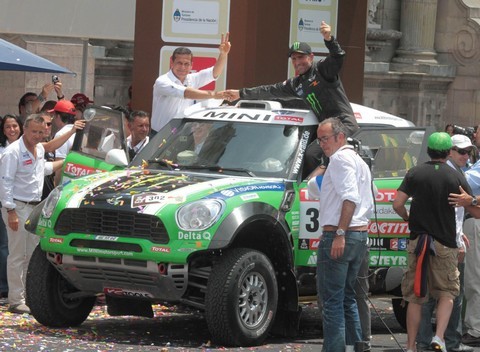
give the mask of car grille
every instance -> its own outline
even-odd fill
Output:
[[[70,233],[81,233],[122,237],[147,239],[154,243],[165,244],[169,242],[169,237],[164,225],[156,216],[152,215],[101,209],[90,209],[81,208],[77,209],[64,209],[61,213],[55,226],[55,232],[59,235],[66,235]]]

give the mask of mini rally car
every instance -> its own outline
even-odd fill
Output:
[[[225,345],[246,346],[261,344],[270,332],[293,336],[298,329],[300,297],[316,295],[315,271],[319,232],[318,201],[309,199],[305,181],[304,158],[306,147],[316,140],[317,118],[308,110],[290,108],[277,101],[240,101],[236,106],[194,106],[165,126],[132,161],[126,152],[122,113],[98,107],[87,109],[84,114],[88,122],[84,131],[78,133],[74,146],[64,165],[64,183],[33,211],[26,227],[40,237],[40,243],[32,256],[27,277],[27,302],[34,317],[45,326],[62,327],[79,325],[87,318],[98,294],[105,294],[109,314],[153,316],[151,304],[167,301],[190,305],[203,311],[214,342]],[[376,198],[376,214],[369,228],[370,243],[371,291],[375,293],[398,293],[402,269],[406,264],[406,240],[409,228],[390,208],[398,186],[408,168],[427,159],[425,141],[430,132],[398,117],[354,105],[356,116],[361,128],[354,137],[360,152],[369,163],[379,192]],[[400,305],[396,304],[397,316],[404,317]]]

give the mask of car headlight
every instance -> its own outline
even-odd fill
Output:
[[[54,189],[51,192],[47,198],[43,207],[42,212],[43,217],[48,218],[50,218],[61,196],[62,191],[63,187],[59,186]]]
[[[178,227],[187,231],[194,231],[203,230],[209,227],[216,222],[223,212],[224,204],[221,200],[211,199],[207,199],[205,200],[201,200],[185,205],[177,210],[176,218]]]

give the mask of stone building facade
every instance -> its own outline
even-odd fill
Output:
[[[480,83],[480,1],[464,0],[368,0],[368,26],[366,36],[366,54],[364,78],[363,105],[404,117],[418,125],[432,125],[441,130],[448,122],[467,127],[480,124],[480,96],[478,92]],[[128,88],[132,81],[133,55],[133,42],[97,40],[89,40],[86,68],[85,94],[94,100],[97,105],[125,105],[129,101]],[[82,39],[58,38],[20,35],[16,36],[0,35],[5,39],[79,73],[77,76],[62,75],[66,96],[70,97],[81,90],[82,54]],[[0,115],[10,112],[16,112],[19,97],[26,91],[40,92],[43,85],[50,80],[51,75],[20,72],[2,72],[0,83],[3,93],[0,97]]]
[[[464,126],[472,126],[480,124],[480,103],[478,91],[480,86],[480,52],[479,48],[480,28],[480,2],[464,0],[369,0],[369,22],[367,30],[367,53],[364,77],[364,104],[408,119],[419,125],[433,125],[439,130],[444,128],[445,124],[452,123]]]

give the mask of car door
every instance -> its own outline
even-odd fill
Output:
[[[83,117],[86,121],[86,125],[84,129],[76,133],[75,140],[71,150],[66,158],[62,168],[62,183],[68,180],[94,173],[106,171],[110,171],[124,168],[128,164],[129,159],[127,150],[125,120],[122,112],[107,108],[93,106],[84,111]],[[113,164],[108,156],[113,153],[120,156]]]

